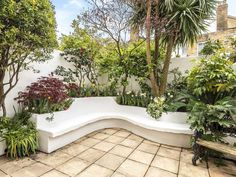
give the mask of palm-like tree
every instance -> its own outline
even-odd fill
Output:
[[[167,48],[166,52],[166,56],[163,67],[162,74],[160,89],[160,94],[164,94],[166,87],[170,61],[173,48],[178,45],[184,46],[185,45],[192,44],[197,41],[197,37],[203,32],[207,30],[209,20],[211,19],[214,13],[216,2],[215,0],[164,0],[160,1],[159,10],[160,15],[167,19],[167,23],[165,27],[166,32],[163,34]]]
[[[158,0],[152,1],[146,0],[146,2],[141,1],[140,2],[142,5],[139,5],[141,9],[137,11],[132,19],[133,23],[140,24],[145,22],[146,19],[146,38],[149,39],[151,35],[149,31],[153,30],[155,33],[155,54],[153,62],[150,66],[156,66],[152,65],[159,62],[155,61],[158,60],[158,52],[160,45],[161,41],[166,49],[166,55],[162,71],[160,77],[156,71],[155,78],[151,77],[153,70],[155,73],[155,69],[150,69],[150,77],[151,83],[157,83],[159,88],[156,88],[154,84],[152,84],[152,89],[155,96],[159,96],[163,94],[166,88],[167,83],[167,79],[170,61],[173,48],[178,45],[184,45],[193,44],[201,33],[206,30],[208,26],[208,22],[212,17],[214,13],[216,2],[215,0]],[[147,60],[150,64],[149,49],[147,44]],[[157,92],[153,89],[158,89]],[[151,41],[148,39],[147,43]],[[146,4],[143,5],[142,2]],[[152,81],[154,79],[157,81]],[[147,25],[149,23],[151,25]]]

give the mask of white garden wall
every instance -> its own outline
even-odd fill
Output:
[[[52,72],[60,65],[66,67],[71,67],[60,55],[60,51],[56,50],[55,50],[52,55],[53,56],[51,60],[49,60],[44,63],[32,63],[32,66],[36,69],[40,71],[39,73],[34,73],[34,72],[30,70],[21,72],[19,77],[20,79],[17,85],[8,95],[6,99],[6,106],[9,117],[10,116],[14,114],[14,112],[13,105],[17,110],[17,104],[14,100],[15,97],[17,97],[17,93],[24,90],[26,86],[35,81],[40,77],[43,76],[47,76]],[[187,70],[193,67],[194,65],[193,58],[173,58],[171,61],[170,70],[171,70],[178,67],[180,71],[184,73]],[[127,90],[139,90],[139,85],[135,80],[135,78],[131,78]],[[104,76],[99,79],[103,84],[107,84],[107,76],[104,75]],[[172,77],[170,76],[168,81],[172,80]]]

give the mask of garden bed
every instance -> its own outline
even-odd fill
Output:
[[[52,116],[49,114],[40,114],[42,115],[33,114],[32,119],[36,124],[40,136],[39,138],[40,150],[49,153],[74,141],[87,134],[100,129],[115,127],[128,129],[130,131],[147,139],[169,145],[181,147],[189,147],[190,138],[192,134],[192,132],[186,122],[187,115],[183,113],[166,113],[158,120],[151,118],[146,112],[145,108],[130,106],[124,106],[118,105],[113,97],[92,97],[88,98],[76,98],[68,110],[53,113],[53,119],[49,122],[48,117]]]

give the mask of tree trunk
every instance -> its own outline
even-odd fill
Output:
[[[4,85],[3,84],[5,75],[4,71],[0,71],[0,108],[1,108],[3,113],[2,116],[6,116],[5,102],[4,104],[5,101],[4,94]]]
[[[133,42],[137,42],[139,39],[139,27],[137,26],[133,26],[131,27],[130,36],[130,41]]]
[[[158,80],[159,77],[158,72],[158,64],[159,50],[159,46],[160,48],[159,43],[160,37],[158,28],[159,14],[158,10],[159,0],[155,0],[155,20],[154,24],[155,22],[154,27],[155,31],[154,42],[155,46],[154,55],[154,60],[155,68],[154,70],[155,76]]]
[[[158,87],[156,78],[154,73],[152,60],[151,57],[151,0],[148,0],[146,1],[147,5],[147,9],[146,26],[146,58],[149,70],[149,75],[151,83],[152,92],[155,97],[158,97],[159,95],[159,89]]]
[[[168,42],[167,47],[167,51],[165,59],[163,68],[162,72],[162,76],[160,88],[160,95],[163,95],[164,94],[166,89],[168,76],[170,61],[171,61],[171,57],[174,44],[174,40],[173,36],[171,36]]]

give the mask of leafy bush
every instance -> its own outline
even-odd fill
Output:
[[[147,111],[148,114],[152,117],[156,119],[160,118],[165,109],[164,107],[165,105],[165,98],[163,97],[157,97],[159,98],[155,98],[154,101],[149,104],[146,111]]]
[[[236,72],[232,69],[232,65],[233,63],[229,60],[225,54],[217,53],[216,54],[211,56],[208,58],[202,58],[197,66],[193,68],[189,74],[187,81],[188,85],[188,87],[192,93],[198,97],[199,97],[199,99],[205,103],[213,104],[219,100],[227,96],[231,96],[235,95],[236,81]]]
[[[7,145],[6,151],[6,155],[11,158],[18,158],[26,156],[30,156],[30,155],[35,153],[38,146],[38,136],[37,131],[35,126],[32,122],[28,121],[31,116],[31,114],[25,110],[21,110],[21,111],[15,114],[14,117],[10,118],[2,117],[0,123],[0,137],[4,140],[6,141],[6,147]]]
[[[66,109],[71,105],[72,101],[72,100],[68,98],[67,89],[67,87],[63,82],[56,78],[50,77],[41,77],[38,81],[33,83],[29,86],[28,86],[24,92],[19,92],[18,97],[15,99],[28,111],[34,113],[46,113],[65,110]]]
[[[190,114],[189,120],[192,129],[198,132],[202,135],[202,138],[214,141],[222,141],[222,137],[225,136],[229,129],[236,129],[236,125],[233,117],[236,113],[236,103],[235,98],[236,94],[236,72],[232,68],[232,62],[228,59],[226,54],[220,53],[218,52],[214,55],[209,56],[211,57],[202,58],[197,66],[193,68],[189,74],[187,81],[188,85],[189,92],[192,92],[190,105],[193,107]]]
[[[117,96],[116,98],[116,102],[119,104],[124,105],[132,106],[147,107],[149,103],[150,103],[152,98],[151,95],[149,95],[145,93],[143,93],[127,92],[126,94],[122,95],[122,94]]]

